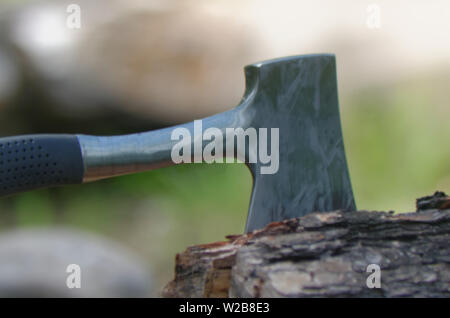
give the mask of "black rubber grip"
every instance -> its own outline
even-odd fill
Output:
[[[77,137],[73,135],[58,135],[26,135],[0,138],[0,196],[4,196],[34,189],[61,185],[81,183],[83,178],[83,164],[82,155]]]

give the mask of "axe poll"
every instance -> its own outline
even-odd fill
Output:
[[[226,128],[261,128],[278,128],[279,164],[277,172],[273,174],[261,174],[261,163],[245,161],[253,177],[253,185],[246,227],[246,232],[261,228],[271,222],[301,216],[314,211],[356,210],[348,171],[340,122],[335,57],[331,54],[315,54],[276,59],[245,66],[246,89],[240,104],[231,110],[202,119],[203,129],[216,128],[223,132],[226,140]],[[170,154],[177,141],[170,137],[175,128],[185,128],[194,135],[194,122],[181,125],[148,132],[117,136],[101,136],[53,134],[24,135],[0,138],[0,196],[8,195],[39,188],[81,183],[126,174],[155,169],[174,164]],[[248,150],[244,155],[248,160]]]

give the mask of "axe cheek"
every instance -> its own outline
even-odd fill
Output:
[[[249,77],[246,82],[252,91],[247,90],[245,95],[252,97],[250,102],[245,103],[243,113],[248,114],[246,122],[250,126],[272,128],[278,128],[279,166],[275,174],[264,174],[262,169],[268,169],[259,162],[250,166],[254,180],[246,228],[246,232],[259,229],[271,222],[302,216],[315,211],[348,210],[356,210],[346,159],[340,120],[335,57],[330,54],[317,54],[278,59],[255,64],[245,70],[252,70],[246,73]],[[271,139],[272,147],[277,139]]]

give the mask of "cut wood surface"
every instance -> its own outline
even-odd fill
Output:
[[[228,241],[189,247],[186,251],[176,256],[175,278],[164,289],[163,296],[168,297],[439,297],[450,297],[450,210],[433,209],[410,213],[398,214],[368,211],[313,213],[303,217],[270,224],[263,229],[244,235],[227,236]],[[367,281],[373,272],[367,269],[371,263],[380,267],[380,288],[368,288]],[[426,203],[420,206],[426,208]]]

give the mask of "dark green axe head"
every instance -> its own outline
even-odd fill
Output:
[[[238,108],[246,127],[279,128],[279,170],[273,174],[260,174],[261,163],[248,164],[252,172],[254,180],[246,228],[246,232],[261,228],[270,222],[301,216],[315,211],[348,210],[356,210],[347,166],[340,120],[337,85],[335,55],[321,54],[283,58],[250,65],[245,68],[247,89],[242,103]]]
[[[245,68],[246,80],[246,91],[241,103],[233,109],[201,120],[200,139],[196,137],[198,130],[197,121],[160,130],[120,136],[54,135],[32,135],[0,138],[0,196],[38,188],[84,182],[186,162],[202,162],[206,150],[214,147],[214,156],[220,151],[223,156],[228,156],[228,142],[239,138],[229,133],[230,129],[245,131],[244,140],[249,146],[243,148],[232,146],[233,156],[243,159],[251,170],[254,180],[246,228],[246,232],[261,228],[271,222],[301,216],[314,211],[354,210],[355,206],[346,161],[339,114],[335,60],[334,56],[325,54],[290,57],[250,65]],[[181,141],[183,145],[183,155],[187,154],[187,160],[174,160],[174,153]],[[251,142],[251,131],[259,132],[258,144]],[[215,132],[215,137],[210,139],[211,143],[203,137],[208,130]],[[179,136],[188,135],[188,139],[180,141]],[[271,155],[273,162],[266,161]]]

